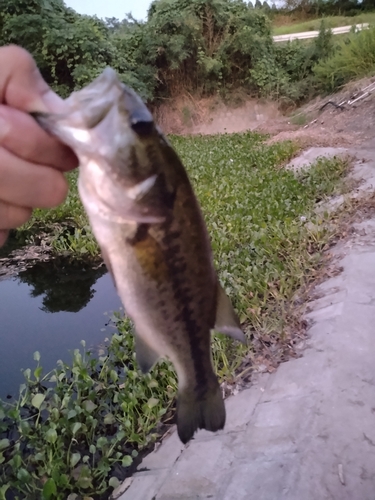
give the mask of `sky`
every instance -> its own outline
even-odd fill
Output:
[[[100,18],[113,17],[117,18],[120,20],[124,19],[127,13],[131,12],[134,18],[138,20],[145,20],[147,15],[148,8],[151,3],[151,0],[64,0],[66,5],[81,14],[96,15]]]

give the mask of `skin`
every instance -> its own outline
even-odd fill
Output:
[[[0,47],[0,214],[0,247],[5,243],[9,230],[24,224],[31,216],[34,208],[52,208],[63,202],[68,192],[68,186],[63,173],[77,166],[78,160],[71,150],[41,129],[28,113],[34,111],[51,112],[61,112],[64,108],[64,102],[54,93],[43,79],[31,55],[22,48],[15,46]]]

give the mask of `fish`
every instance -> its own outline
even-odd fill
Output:
[[[177,429],[180,440],[186,444],[199,428],[214,432],[224,428],[226,415],[221,389],[212,365],[211,332],[216,330],[246,344],[246,339],[231,303],[220,283],[214,265],[210,240],[201,210],[186,171],[178,155],[155,123],[152,114],[137,93],[122,83],[113,69],[107,68],[95,80],[66,99],[63,114],[32,113],[42,128],[72,148],[79,160],[78,191],[93,232],[126,312],[134,323],[136,360],[142,372],[147,373],[161,357],[172,362],[178,377],[177,412]]]

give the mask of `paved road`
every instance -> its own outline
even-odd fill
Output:
[[[225,430],[215,435],[201,430],[186,448],[179,441],[175,432],[165,440],[158,450],[146,457],[128,488],[121,496],[121,500],[331,500],[375,500],[375,221],[369,220],[355,225],[355,233],[350,240],[337,246],[334,250],[341,260],[342,273],[326,281],[316,289],[316,299],[308,304],[309,310],[305,317],[311,322],[308,344],[301,358],[282,364],[273,375],[261,375],[254,386],[227,400],[227,425]],[[371,149],[351,150],[358,158],[353,176],[366,179],[361,188],[372,190],[375,183],[375,141]],[[309,161],[312,155],[320,155],[321,149],[315,147],[309,155],[304,154],[304,161]],[[339,197],[333,204],[341,203]]]
[[[310,31],[283,35],[279,35],[273,36],[273,40],[276,42],[290,41],[298,39],[308,39],[318,37],[320,31]],[[346,26],[334,28],[333,27],[332,32],[334,35],[341,34],[349,33],[354,26]],[[356,30],[359,31],[369,28],[369,23],[359,24],[355,25]]]

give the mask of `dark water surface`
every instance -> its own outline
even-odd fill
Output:
[[[57,360],[71,361],[70,351],[81,347],[80,341],[85,339],[87,347],[97,346],[102,343],[109,333],[108,329],[103,332],[108,322],[108,314],[120,310],[121,304],[110,277],[103,268],[95,269],[66,265],[60,261],[56,263],[39,264],[21,273],[17,277],[0,282],[0,398],[4,399],[9,394],[17,396],[20,384],[25,380],[20,369],[33,368],[37,365],[33,359],[33,353],[38,350],[41,355],[41,364],[46,372],[54,368]]]

